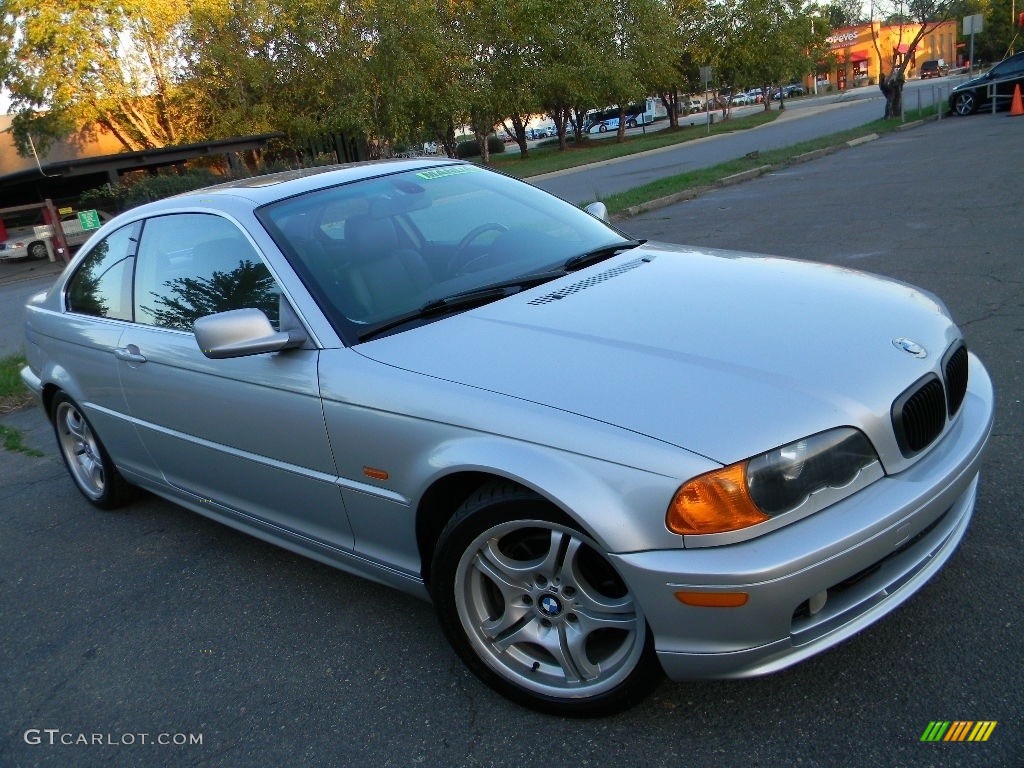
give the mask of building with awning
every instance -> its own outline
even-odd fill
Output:
[[[881,72],[888,72],[894,57],[898,63],[909,54],[909,47],[921,28],[921,24],[904,24],[886,25],[875,21],[868,23],[835,29],[826,40],[830,45],[834,61],[819,63],[816,74],[818,92],[829,89],[838,90],[877,84]],[[959,65],[955,62],[957,27],[956,21],[950,20],[929,26],[906,69],[907,78],[916,77],[922,62],[929,60],[940,60],[951,66]]]
[[[109,135],[96,131],[79,133],[55,143],[37,156],[24,157],[18,154],[10,128],[12,116],[0,114],[0,206],[39,202],[49,198],[60,204],[74,199],[83,191],[119,181],[123,174],[138,171],[153,173],[169,168],[184,168],[187,163],[200,159],[219,161],[231,171],[241,170],[239,153],[264,149],[270,140],[284,137],[281,133],[241,136],[131,152],[120,151],[120,144]]]

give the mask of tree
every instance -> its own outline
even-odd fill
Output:
[[[79,129],[102,128],[115,137],[127,151],[161,147],[179,141],[187,118],[176,98],[176,69],[181,56],[181,33],[187,6],[177,3],[150,3],[143,0],[129,0],[117,4],[101,0],[5,0],[2,6],[7,43],[0,50],[0,74],[11,95],[15,140],[22,155],[30,152],[30,140],[41,151],[53,140]]]
[[[728,43],[725,55],[730,70],[737,83],[755,83],[765,92],[764,104],[766,112],[770,107],[770,87],[776,84],[781,85],[810,71],[814,63],[812,56],[828,32],[821,24],[814,28],[799,0],[741,0],[734,10],[725,27]]]
[[[826,8],[828,23],[831,29],[835,29],[846,26],[853,26],[864,22],[862,0],[835,0]]]
[[[675,32],[677,27],[669,6],[662,0],[613,0],[611,5],[613,30],[612,48],[615,57],[606,82],[609,89],[607,103],[617,104],[619,108],[619,123],[617,141],[625,141],[627,107],[639,99],[645,100],[649,94],[663,91],[675,78],[674,62],[679,58],[676,51],[678,39]]]
[[[591,0],[566,0],[560,3],[547,3],[540,18],[541,28],[548,33],[537,64],[537,84],[539,103],[554,122],[561,150],[567,150],[570,130],[577,142],[582,139],[583,120],[588,109],[603,102],[598,85],[608,65],[608,49],[605,42],[609,30],[604,15],[590,12]]]
[[[163,283],[166,293],[160,294],[152,292],[153,306],[142,305],[141,309],[156,326],[191,331],[196,320],[204,316],[235,309],[254,307],[262,309],[272,322],[276,322],[278,302],[274,280],[263,263],[245,260],[239,262],[239,266],[229,271],[216,271],[208,278],[199,277],[177,278]]]
[[[911,19],[906,22],[901,21],[890,27],[873,22],[872,29],[873,44],[880,63],[879,87],[886,99],[884,119],[901,118],[903,111],[902,98],[907,69],[914,58],[915,51],[927,32],[941,22],[949,19],[949,7],[946,0],[894,0],[894,4],[882,9],[872,1],[872,16],[888,11],[888,18]],[[890,53],[883,54],[882,35],[890,35],[887,47]]]

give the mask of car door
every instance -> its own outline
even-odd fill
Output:
[[[31,331],[45,337],[52,359],[59,361],[59,372],[54,373],[70,397],[77,402],[118,468],[129,479],[136,475],[151,479],[158,474],[141,443],[127,412],[127,406],[112,363],[114,354],[132,319],[132,278],[140,224],[134,223],[115,230],[98,243],[75,268],[65,286],[63,298],[64,315],[38,317]]]
[[[1024,55],[1009,58],[993,69],[992,74],[996,91],[997,107],[1001,109],[1009,107],[1013,96],[1015,87],[1024,87]]]
[[[178,213],[149,218],[143,226],[134,279],[134,324],[127,328],[116,351],[124,396],[141,439],[159,467],[166,482],[216,516],[229,516],[280,534],[281,529],[346,549],[352,548],[352,536],[336,479],[336,471],[326,432],[317,378],[318,350],[311,348],[217,360],[208,359],[198,347],[191,328],[197,318],[225,310],[253,307],[263,310],[276,326],[282,298],[278,285],[252,242],[234,222],[213,213]]]

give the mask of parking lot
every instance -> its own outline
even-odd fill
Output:
[[[931,123],[620,223],[631,236],[772,253],[885,274],[923,287],[943,298],[996,382],[997,414],[974,520],[958,553],[924,590],[890,617],[839,647],[783,673],[761,679],[662,685],[651,699],[624,714],[600,720],[562,721],[521,709],[481,686],[449,651],[428,604],[282,551],[150,497],[118,513],[98,513],[81,498],[68,479],[40,413],[27,410],[4,420],[25,430],[43,458],[4,453],[0,468],[0,681],[0,766],[259,766],[737,766],[1020,766],[1024,761],[1024,659],[1019,608],[1024,603],[1018,533],[1024,472],[1024,224],[1019,162],[1024,120],[1002,114]],[[923,743],[920,736],[932,720],[997,721],[985,743]]]

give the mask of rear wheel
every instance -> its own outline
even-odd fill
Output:
[[[48,251],[46,245],[43,241],[34,241],[29,244],[27,251],[30,258],[35,259],[44,259],[48,257]]]
[[[51,417],[60,452],[70,475],[81,493],[94,505],[102,509],[113,509],[131,500],[135,495],[135,488],[125,481],[117,470],[95,432],[77,404],[63,393],[58,393],[54,398],[51,408]]]
[[[455,650],[474,673],[494,689],[525,706],[558,715],[589,716],[618,711],[640,700],[663,676],[653,650],[653,638],[635,598],[595,541],[578,529],[565,515],[535,494],[514,484],[491,484],[470,498],[445,528],[433,560],[431,589],[441,624]]]
[[[956,95],[954,99],[953,108],[956,114],[963,116],[971,115],[977,108],[977,101],[973,92],[968,91]]]

